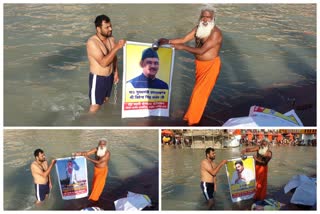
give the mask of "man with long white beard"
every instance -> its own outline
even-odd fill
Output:
[[[162,38],[158,40],[158,45],[168,44],[172,45],[175,49],[189,52],[195,55],[196,75],[195,85],[190,99],[190,103],[187,111],[183,119],[188,122],[188,125],[194,125],[199,123],[201,119],[208,100],[220,72],[221,62],[219,54],[222,43],[222,34],[219,28],[215,24],[215,10],[210,8],[201,9],[201,13],[198,25],[190,32],[183,37],[174,39],[168,39]],[[195,37],[195,48],[184,44],[190,41]]]
[[[108,163],[110,159],[110,152],[108,151],[107,142],[105,139],[101,139],[100,141],[99,139],[98,147],[90,150],[86,152],[79,152],[75,153],[75,156],[85,156],[85,158],[94,163],[94,173],[92,185],[92,191],[89,200],[96,202],[98,201],[101,194],[103,192],[108,173]],[[95,154],[95,158],[93,159],[88,156]]]
[[[268,164],[269,162],[272,158],[272,153],[270,149],[266,140],[262,140],[261,144],[259,146],[249,147],[246,148],[241,151],[241,155],[243,155],[246,153],[252,152],[256,152],[256,155],[254,155],[255,164],[256,184],[256,190],[254,198],[256,200],[262,201],[266,198],[267,192],[267,187],[268,181],[267,183],[268,168]]]

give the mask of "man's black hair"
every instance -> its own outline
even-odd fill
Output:
[[[242,160],[239,160],[235,162],[235,165],[240,164],[242,167],[243,165],[243,164]]]
[[[95,22],[94,22],[96,27],[101,27],[104,20],[106,23],[110,23],[110,18],[108,16],[104,15],[100,15],[96,17]]]
[[[209,147],[205,150],[206,157],[208,153],[209,154],[211,151],[215,151],[213,148]]]
[[[40,156],[39,155],[39,153],[43,153],[45,152],[41,149],[36,149],[34,152],[34,157]]]

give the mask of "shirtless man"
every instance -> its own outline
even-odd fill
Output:
[[[222,43],[222,34],[220,29],[215,24],[215,10],[212,8],[206,8],[201,11],[199,20],[199,24],[195,27],[187,34],[184,37],[175,39],[168,39],[162,38],[158,40],[158,45],[171,44],[176,50],[183,50],[188,52],[194,54],[196,67],[196,79],[194,88],[190,99],[190,103],[186,114],[183,119],[187,121],[189,126],[199,123],[207,103],[209,97],[213,89],[220,72],[221,62],[219,54]],[[196,47],[192,47],[185,44],[185,43],[195,39]]]
[[[117,43],[112,35],[112,26],[109,17],[102,15],[96,17],[95,23],[96,29],[96,34],[90,37],[87,42],[87,52],[89,63],[90,68],[89,79],[89,90],[90,106],[89,113],[94,113],[98,111],[101,105],[109,99],[111,92],[113,83],[117,84],[119,80],[118,71],[117,58],[116,54],[125,44],[125,40],[119,40]]]
[[[48,196],[49,193],[52,188],[52,184],[50,174],[51,171],[53,166],[56,162],[56,160],[52,160],[50,165],[48,168],[48,164],[46,160],[46,157],[43,150],[39,149],[38,149],[34,151],[34,154],[35,160],[31,165],[31,172],[34,180],[35,188],[36,200],[37,198],[36,204],[38,204],[45,200]]]
[[[266,197],[267,193],[267,184],[268,164],[269,162],[272,158],[272,153],[270,149],[266,140],[262,140],[261,145],[252,147],[248,147],[241,151],[241,155],[242,155],[249,152],[256,152],[256,155],[254,155],[255,164],[256,180],[256,190],[255,194],[254,199],[257,200],[263,201]]]
[[[110,159],[110,152],[108,151],[107,142],[105,139],[101,139],[98,144],[98,147],[90,150],[86,152],[77,152],[73,155],[78,156],[85,156],[85,158],[94,163],[94,173],[92,185],[92,191],[90,196],[89,199],[90,200],[94,202],[98,201],[100,196],[103,192],[108,173],[108,163]],[[95,155],[95,159],[88,157],[91,155]]]
[[[210,147],[205,150],[206,157],[205,159],[201,161],[200,171],[201,173],[201,182],[200,186],[205,197],[208,202],[208,209],[212,209],[214,205],[214,191],[215,193],[217,189],[216,181],[217,183],[216,176],[217,174],[223,165],[227,163],[227,160],[222,160],[218,165],[214,162],[215,158],[215,152],[213,148]]]

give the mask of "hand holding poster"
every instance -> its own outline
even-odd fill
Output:
[[[63,158],[57,159],[56,168],[56,172],[57,172],[60,190],[62,197],[62,199],[66,200],[82,198],[88,196],[88,188],[87,169],[87,165],[85,157],[77,157],[73,158],[69,157],[67,158]]]
[[[227,164],[226,165],[225,164],[227,173],[230,192],[232,202],[237,202],[243,200],[249,199],[253,197],[255,193],[255,187],[256,183],[255,178],[255,169],[254,160],[252,156],[248,156],[247,158],[243,160],[240,158],[229,160]]]
[[[171,89],[171,83],[174,55],[174,49],[170,47],[162,47],[157,50],[153,50],[150,44],[143,43],[127,42],[124,48],[123,89],[122,118],[131,117],[165,116],[169,116],[170,97]]]

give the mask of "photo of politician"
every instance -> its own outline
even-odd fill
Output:
[[[126,83],[127,88],[143,88],[162,89],[168,89],[168,84],[165,82],[156,77],[157,74],[159,70],[160,62],[159,57],[157,51],[156,51],[151,48],[146,48],[142,53],[140,64],[140,65],[142,69],[142,73],[138,76],[130,80]]]

